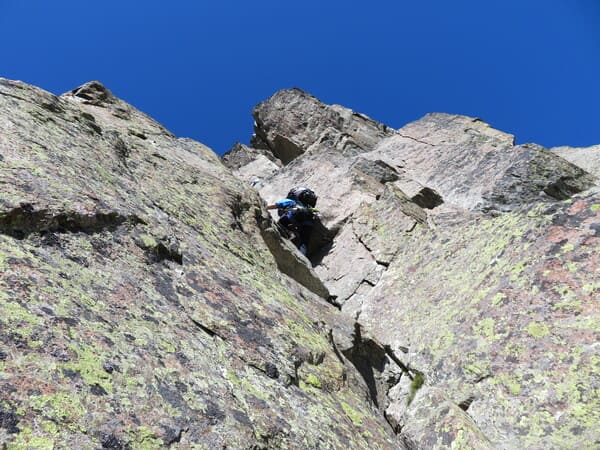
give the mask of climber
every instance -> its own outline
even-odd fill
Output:
[[[297,187],[290,190],[286,198],[267,206],[268,210],[277,209],[279,218],[278,224],[280,228],[294,236],[292,240],[296,245],[301,253],[306,256],[311,233],[315,222],[317,210],[315,208],[317,200],[317,196],[311,189],[304,187]]]

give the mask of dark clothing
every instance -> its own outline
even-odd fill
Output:
[[[291,232],[296,236],[293,241],[302,253],[306,255],[307,249],[315,219],[314,213],[312,209],[307,207],[300,202],[286,198],[275,203],[277,207],[280,218],[278,224],[287,231]]]

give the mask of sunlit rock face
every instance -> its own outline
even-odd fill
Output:
[[[254,108],[255,132],[248,147],[239,143],[221,160],[200,142],[178,138],[149,117],[114,96],[100,82],[90,82],[59,97],[23,83],[0,78],[0,448],[202,448],[295,449],[594,448],[598,446],[598,323],[600,224],[597,147],[544,149],[534,144],[515,145],[513,137],[471,117],[433,113],[396,131],[342,106],[328,105],[297,89],[281,91]],[[279,232],[265,206],[301,183],[317,191],[320,215],[306,259]]]
[[[339,351],[354,364],[366,381],[373,404],[382,412],[403,443],[410,448],[594,448],[599,445],[598,342],[600,283],[600,189],[598,185],[597,148],[547,150],[535,144],[515,145],[513,137],[475,118],[435,113],[395,131],[338,105],[329,106],[296,88],[279,92],[254,108],[255,132],[247,153],[231,152],[225,162],[244,180],[251,180],[267,203],[283,197],[293,185],[307,185],[317,192],[321,220],[308,254],[314,271],[325,286],[330,301],[354,322],[354,335],[338,330],[332,334]],[[280,168],[259,172],[259,159],[250,155],[258,154]]]
[[[600,177],[600,145],[595,145],[595,146],[579,148],[569,147],[555,147],[550,149],[551,151],[569,161],[579,166],[598,177]]]
[[[96,81],[58,97],[23,83],[0,79],[0,93],[0,415],[0,448],[134,448],[403,448],[403,442],[371,399],[370,388],[347,354],[354,350],[354,322],[326,301],[327,293],[314,271],[300,257],[287,268],[293,275],[302,272],[301,284],[281,272],[274,254],[294,255],[294,249],[278,236],[257,192],[234,176],[211,150],[196,141],[177,138],[158,123],[116,97]],[[338,350],[334,338],[348,345]]]

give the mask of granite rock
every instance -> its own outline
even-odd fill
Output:
[[[596,176],[596,177],[600,178],[600,145],[596,145],[596,146],[577,148],[565,146],[563,147],[555,147],[550,149],[550,151],[556,154]]]
[[[261,220],[267,215],[262,199],[243,181],[238,180],[210,149],[195,141],[177,138],[154,120],[112,95],[100,82],[89,83],[59,97],[20,82],[0,79],[0,269],[0,448],[338,448],[400,448],[404,447],[370,400],[368,387],[352,363],[334,349],[331,329],[348,319],[324,300],[283,273],[262,237]]]
[[[355,322],[354,333],[334,332],[336,347],[356,366],[369,387],[371,397],[408,448],[595,448],[598,444],[598,327],[600,317],[595,306],[600,295],[598,277],[600,234],[600,191],[594,149],[546,149],[534,144],[515,145],[513,136],[494,129],[479,119],[435,112],[397,130],[370,122],[357,133],[335,114],[343,109],[325,104],[297,90],[281,91],[255,108],[256,127],[253,142],[258,142],[285,164],[257,188],[267,203],[285,195],[292,185],[307,185],[318,193],[321,222],[330,233],[308,257],[331,296],[330,301]],[[365,116],[346,112],[342,117],[361,118]]]

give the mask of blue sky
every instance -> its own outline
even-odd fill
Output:
[[[105,0],[101,2],[66,0],[0,0],[0,77],[22,80],[59,94],[96,78],[119,96],[158,120],[179,136],[195,138],[222,154],[236,141],[247,143],[252,133],[251,108],[281,88],[298,87],[329,103],[340,103],[397,129],[429,112],[447,112],[479,117],[498,129],[515,134],[518,143],[535,142],[548,147],[561,145],[582,146],[600,144],[600,0],[475,0],[371,1],[305,0],[301,2],[266,0],[161,0]]]

